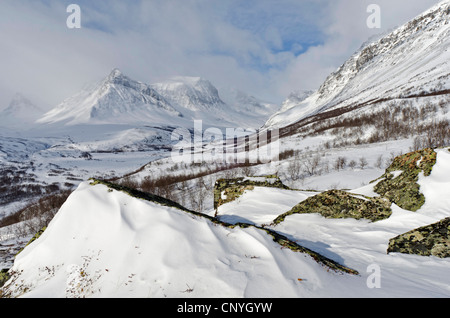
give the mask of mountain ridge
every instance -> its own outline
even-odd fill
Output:
[[[158,83],[148,84],[134,80],[126,76],[118,69],[114,68],[107,77],[90,88],[83,90],[68,98],[38,119],[37,123],[42,125],[53,124],[73,125],[82,124],[122,124],[193,127],[193,120],[202,120],[207,125],[223,127],[234,127],[238,125],[255,128],[259,128],[277,105],[263,102],[244,93],[234,97],[227,103],[223,101],[217,88],[209,81],[200,77],[177,76]]]

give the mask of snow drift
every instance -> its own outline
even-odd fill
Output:
[[[353,280],[319,264],[307,254],[295,252],[276,243],[271,236],[259,229],[251,227],[225,227],[212,222],[207,218],[191,214],[183,210],[136,198],[120,191],[113,190],[102,184],[93,186],[86,182],[82,184],[69,198],[40,238],[32,243],[19,254],[11,271],[12,277],[4,292],[9,296],[44,297],[212,297],[275,297],[312,296],[315,290],[324,288],[323,282],[336,281],[334,293],[339,289],[340,281]]]

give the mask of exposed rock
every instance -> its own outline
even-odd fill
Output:
[[[273,175],[266,175],[268,176],[252,177],[245,177],[230,179],[218,179],[215,184],[214,191],[214,209],[216,209],[220,206],[226,203],[234,200],[243,194],[245,190],[252,190],[255,186],[262,187],[272,187],[285,189],[289,189],[277,176]]]
[[[311,197],[301,202],[295,206],[289,211],[277,217],[273,222],[273,224],[277,224],[283,221],[286,216],[298,213],[318,213],[327,218],[344,218],[367,219],[373,221],[385,219],[389,217],[392,212],[389,201],[380,197],[375,197],[375,198],[352,194],[348,192],[340,190],[330,190]]]
[[[0,287],[2,287],[10,278],[10,276],[8,272],[8,269],[2,269],[0,272]]]
[[[450,218],[446,218],[436,223],[419,228],[405,233],[393,238],[389,242],[388,253],[394,252],[410,254],[415,254],[425,256],[434,256],[442,258],[450,257]]]
[[[382,180],[375,185],[374,191],[404,209],[412,211],[416,211],[425,203],[425,198],[421,192],[418,182],[419,173],[423,172],[423,176],[429,176],[433,167],[436,162],[436,151],[428,148],[396,157],[390,166],[386,170],[385,174],[381,176]]]

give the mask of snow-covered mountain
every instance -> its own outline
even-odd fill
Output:
[[[228,105],[239,114],[244,118],[248,118],[249,122],[252,118],[253,120],[258,121],[263,118],[268,118],[272,115],[279,109],[279,105],[266,101],[235,88],[221,88],[221,96],[224,101]],[[260,127],[262,124],[257,126]]]
[[[89,124],[118,124],[166,126],[174,127],[179,126],[193,128],[193,120],[201,120],[207,125],[212,125],[220,127],[233,127],[240,126],[257,128],[265,122],[272,112],[274,105],[269,103],[256,102],[248,97],[245,101],[242,97],[232,99],[231,104],[227,104],[222,100],[216,87],[210,81],[197,77],[176,77],[159,83],[147,84],[134,80],[124,75],[118,69],[114,69],[104,80],[90,88],[86,89],[67,99],[50,111],[37,121],[40,124],[62,124],[66,125]]]
[[[175,77],[165,81],[157,83],[151,85],[156,91],[169,101],[173,105],[193,111],[206,111],[219,110],[225,106],[225,103],[220,98],[218,90],[208,81],[199,77]]]
[[[310,90],[306,90],[304,91],[297,91],[293,92],[285,99],[281,105],[279,112],[283,112],[288,110],[293,107],[294,107],[303,102],[303,101],[314,93],[315,92]]]
[[[20,93],[16,93],[13,97],[8,107],[7,107],[0,112],[0,126],[4,126],[14,128],[18,126],[23,127],[24,124],[29,124],[34,122],[43,115],[43,111],[26,97]]]
[[[44,124],[61,123],[69,125],[92,123],[90,124],[112,123],[154,123],[160,121],[167,121],[167,117],[172,118],[181,117],[181,114],[177,111],[158,93],[150,86],[143,83],[132,80],[121,73],[118,69],[114,69],[105,79],[90,89],[84,90],[73,96],[67,99],[39,119],[38,123]]]
[[[329,110],[390,99],[431,95],[450,90],[450,22],[450,1],[446,0],[441,2],[417,17],[386,35],[371,42],[366,43],[355,53],[338,69],[328,77],[318,90],[305,99],[297,102],[285,101],[290,107],[283,107],[266,122],[265,127],[283,127],[315,114]]]
[[[250,95],[238,89],[229,87],[218,89],[208,80],[198,77],[188,77],[178,76],[161,82],[152,84],[152,87],[172,104],[178,110],[187,118],[192,119],[202,119],[208,124],[216,123],[219,126],[224,126],[224,122],[230,127],[258,128],[278,109],[278,105],[260,99]]]

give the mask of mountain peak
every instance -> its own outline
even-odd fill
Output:
[[[224,102],[220,98],[217,88],[207,80],[200,77],[178,76],[162,82],[153,84],[152,87],[160,94],[174,104],[193,111],[197,111],[220,108],[224,106]]]
[[[109,84],[116,84],[125,85],[131,81],[128,77],[123,74],[118,68],[114,68],[105,79],[104,82],[104,83]]]
[[[239,122],[241,126],[251,126],[260,127],[270,114],[271,105],[250,97],[234,98],[230,106],[220,98],[218,89],[208,80],[201,77],[187,76],[177,76],[158,83],[150,84],[137,81],[123,74],[118,68],[114,68],[103,80],[91,86],[68,98],[40,118],[37,123],[48,124],[54,124],[59,123],[65,125],[88,124],[137,124],[192,126],[192,120],[201,119],[211,124],[230,127]]]
[[[121,77],[123,76],[122,72],[117,68],[114,68],[110,73],[108,77],[108,79],[112,79],[116,78]]]
[[[148,85],[134,80],[127,77],[118,69],[114,68],[105,79],[88,90],[84,90],[73,96],[67,99],[44,115],[38,122],[41,123],[56,123],[60,122],[69,125],[92,123],[108,124],[151,123],[167,120],[167,118],[179,117],[182,115],[177,111],[160,95],[152,88]]]

